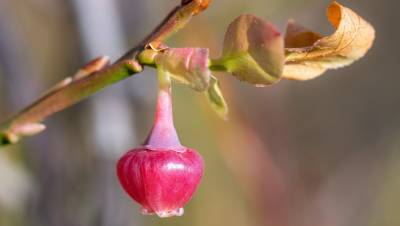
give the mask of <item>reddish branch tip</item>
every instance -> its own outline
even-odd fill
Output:
[[[193,9],[193,15],[195,15],[203,11],[208,8],[209,4],[210,4],[211,0],[182,0],[181,5],[183,6],[188,5],[192,3],[193,3],[194,8]]]

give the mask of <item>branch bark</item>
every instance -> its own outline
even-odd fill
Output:
[[[157,49],[162,45],[163,41],[182,28],[188,23],[193,16],[204,10],[209,6],[210,0],[183,0],[179,6],[175,7],[157,27],[140,43],[130,50],[112,65],[108,65],[109,62],[107,57],[100,57],[92,61],[83,67],[72,77],[68,77],[52,88],[36,101],[26,108],[4,123],[0,125],[0,147],[9,144],[13,144],[19,141],[22,137],[34,135],[44,130],[45,126],[40,123],[44,120],[55,113],[63,110],[75,104],[101,90],[109,86],[143,70],[143,66],[136,57],[149,46]]]

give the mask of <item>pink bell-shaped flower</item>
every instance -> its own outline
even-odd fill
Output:
[[[202,157],[194,150],[181,145],[173,124],[172,107],[170,88],[167,89],[160,89],[158,99],[154,125],[147,139],[143,145],[126,153],[118,162],[117,167],[117,173],[121,184],[125,191],[137,202],[142,205],[142,214],[156,214],[160,217],[180,216],[184,214],[183,206],[188,203],[196,189],[203,175],[204,165]]]

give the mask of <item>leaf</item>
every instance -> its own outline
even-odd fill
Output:
[[[283,74],[283,78],[299,80],[308,80],[319,76],[324,73],[327,69],[334,69],[346,66],[363,57],[372,46],[375,36],[374,28],[367,22],[350,9],[343,6],[336,2],[332,2],[327,11],[327,17],[331,24],[336,30],[332,35],[323,37],[320,35],[307,29],[293,21],[289,21],[285,38],[286,56],[286,61]]]
[[[220,89],[218,81],[214,76],[211,76],[210,85],[208,89],[205,93],[212,107],[212,108],[222,119],[227,120],[228,116],[227,117],[229,110],[227,104]]]
[[[156,64],[159,69],[163,71],[169,75],[174,81],[187,85],[194,89],[198,91],[205,91],[209,86],[211,72],[208,67],[209,61],[209,50],[204,48],[172,48],[168,49],[162,54],[157,55],[156,60]]]
[[[225,67],[227,71],[231,73],[240,80],[259,86],[265,86],[279,81],[282,74],[285,59],[284,52],[284,43],[283,38],[277,29],[271,24],[256,16],[246,14],[240,16],[230,24],[225,36],[222,58],[216,62]]]

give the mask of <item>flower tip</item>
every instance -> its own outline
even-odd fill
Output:
[[[167,210],[157,211],[155,212],[144,207],[142,207],[140,211],[141,214],[146,215],[156,215],[161,218],[178,217],[183,216],[184,214],[184,208],[179,208],[175,210]]]
[[[164,211],[156,212],[157,216],[161,218],[165,218],[177,216],[177,217],[182,216],[183,216],[184,212],[184,208],[180,208],[175,210],[169,211]]]

